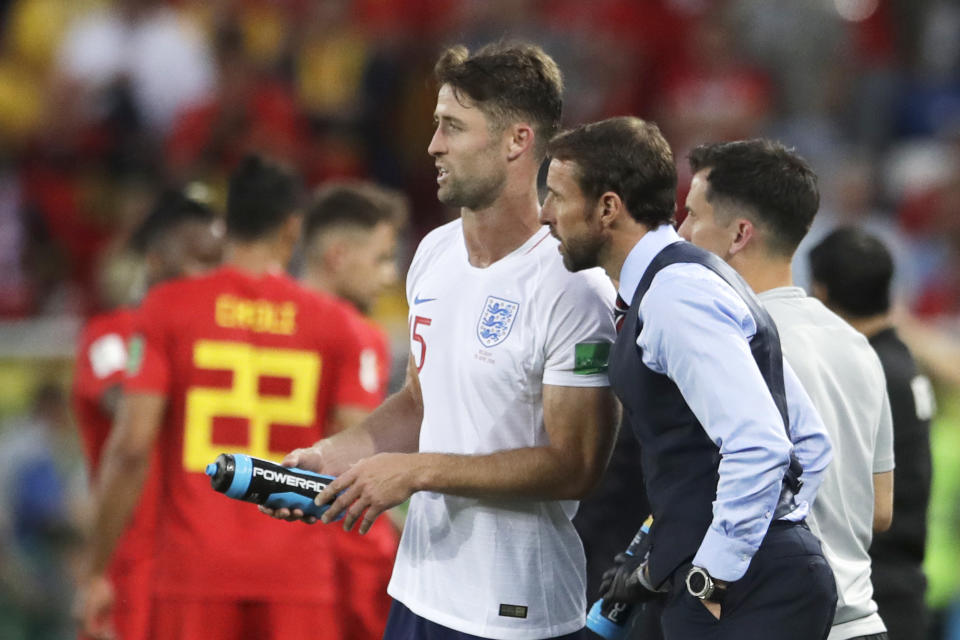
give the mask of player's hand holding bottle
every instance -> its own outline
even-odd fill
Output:
[[[286,455],[281,464],[286,467],[294,467],[323,474],[323,460],[320,441],[313,446],[295,449]],[[258,507],[261,512],[272,517],[292,522],[301,521],[307,524],[314,524],[319,520],[315,516],[306,514],[300,509],[289,509],[285,508],[273,509],[262,505]]]

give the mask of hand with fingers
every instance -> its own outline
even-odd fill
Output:
[[[310,447],[294,449],[282,460],[282,465],[288,467],[294,467],[323,474],[323,461],[320,442]],[[275,518],[293,522],[300,521],[306,524],[315,524],[318,520],[314,515],[307,515],[300,509],[289,509],[285,508],[273,509],[262,505],[258,507],[260,512]]]
[[[406,501],[417,489],[417,475],[414,454],[381,453],[357,462],[332,482],[317,496],[315,503],[319,506],[330,504],[329,509],[322,515],[322,522],[327,523],[334,521],[341,513],[345,513],[344,529],[349,531],[357,521],[362,518],[358,532],[365,535],[377,517],[385,511]]]
[[[603,574],[600,589],[600,597],[608,601],[627,603],[633,604],[653,599],[663,595],[650,585],[646,572],[646,558],[621,553],[614,557],[614,565]]]
[[[74,604],[73,611],[74,616],[85,635],[93,640],[115,640],[116,636],[111,621],[115,598],[112,583],[105,575],[93,575],[81,580]]]

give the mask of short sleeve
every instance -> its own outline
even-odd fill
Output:
[[[894,440],[892,416],[888,393],[884,391],[873,462],[873,473],[882,473],[891,471],[895,468],[894,451]],[[881,383],[885,384],[885,380],[881,375]]]
[[[124,388],[126,392],[153,392],[166,395],[170,392],[172,356],[169,350],[171,328],[171,308],[168,302],[163,300],[160,295],[150,294],[145,300],[136,314],[133,331],[127,345],[127,367]]]
[[[607,367],[611,347],[616,335],[613,319],[613,306],[616,294],[612,284],[599,269],[575,273],[567,282],[546,317],[545,361],[543,383],[556,386],[593,387],[608,386]]]
[[[126,365],[126,338],[118,331],[103,331],[88,325],[84,330],[80,340],[77,353],[73,387],[76,396],[96,403],[102,394],[115,385],[122,384]]]
[[[333,402],[335,407],[350,406],[373,410],[381,403],[383,398],[379,381],[379,356],[376,343],[370,337],[370,332],[366,330],[363,319],[356,315],[343,310],[342,331],[337,340],[339,368],[334,374],[334,385]]]

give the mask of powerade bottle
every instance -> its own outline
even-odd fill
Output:
[[[273,509],[285,508],[302,510],[304,514],[319,518],[330,506],[317,507],[313,499],[335,478],[301,469],[288,467],[266,460],[242,454],[220,454],[214,462],[207,465],[205,472],[211,479],[211,488],[232,498],[255,503]]]
[[[619,640],[625,636],[630,627],[629,623],[635,604],[598,599],[592,606],[588,614],[586,625],[590,630],[608,640]],[[653,516],[649,516],[638,531],[626,550],[626,555],[632,556],[636,554],[648,534],[653,521]]]

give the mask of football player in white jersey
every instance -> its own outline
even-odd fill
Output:
[[[435,69],[439,87],[435,133],[428,149],[437,166],[438,199],[462,212],[460,218],[429,233],[417,250],[407,278],[411,352],[406,385],[361,424],[288,456],[285,463],[340,476],[317,500],[331,504],[325,522],[345,511],[345,529],[358,522],[362,534],[384,510],[412,498],[388,593],[395,599],[384,638],[487,638],[520,639],[581,637],[585,620],[583,548],[571,522],[579,500],[599,481],[612,447],[620,408],[607,387],[606,361],[615,333],[612,312],[615,290],[600,269],[571,273],[564,268],[556,240],[539,224],[536,179],[547,144],[560,122],[562,80],[555,62],[537,46],[498,43],[471,54],[461,45],[444,51]],[[300,519],[302,512],[264,510],[279,518]]]

